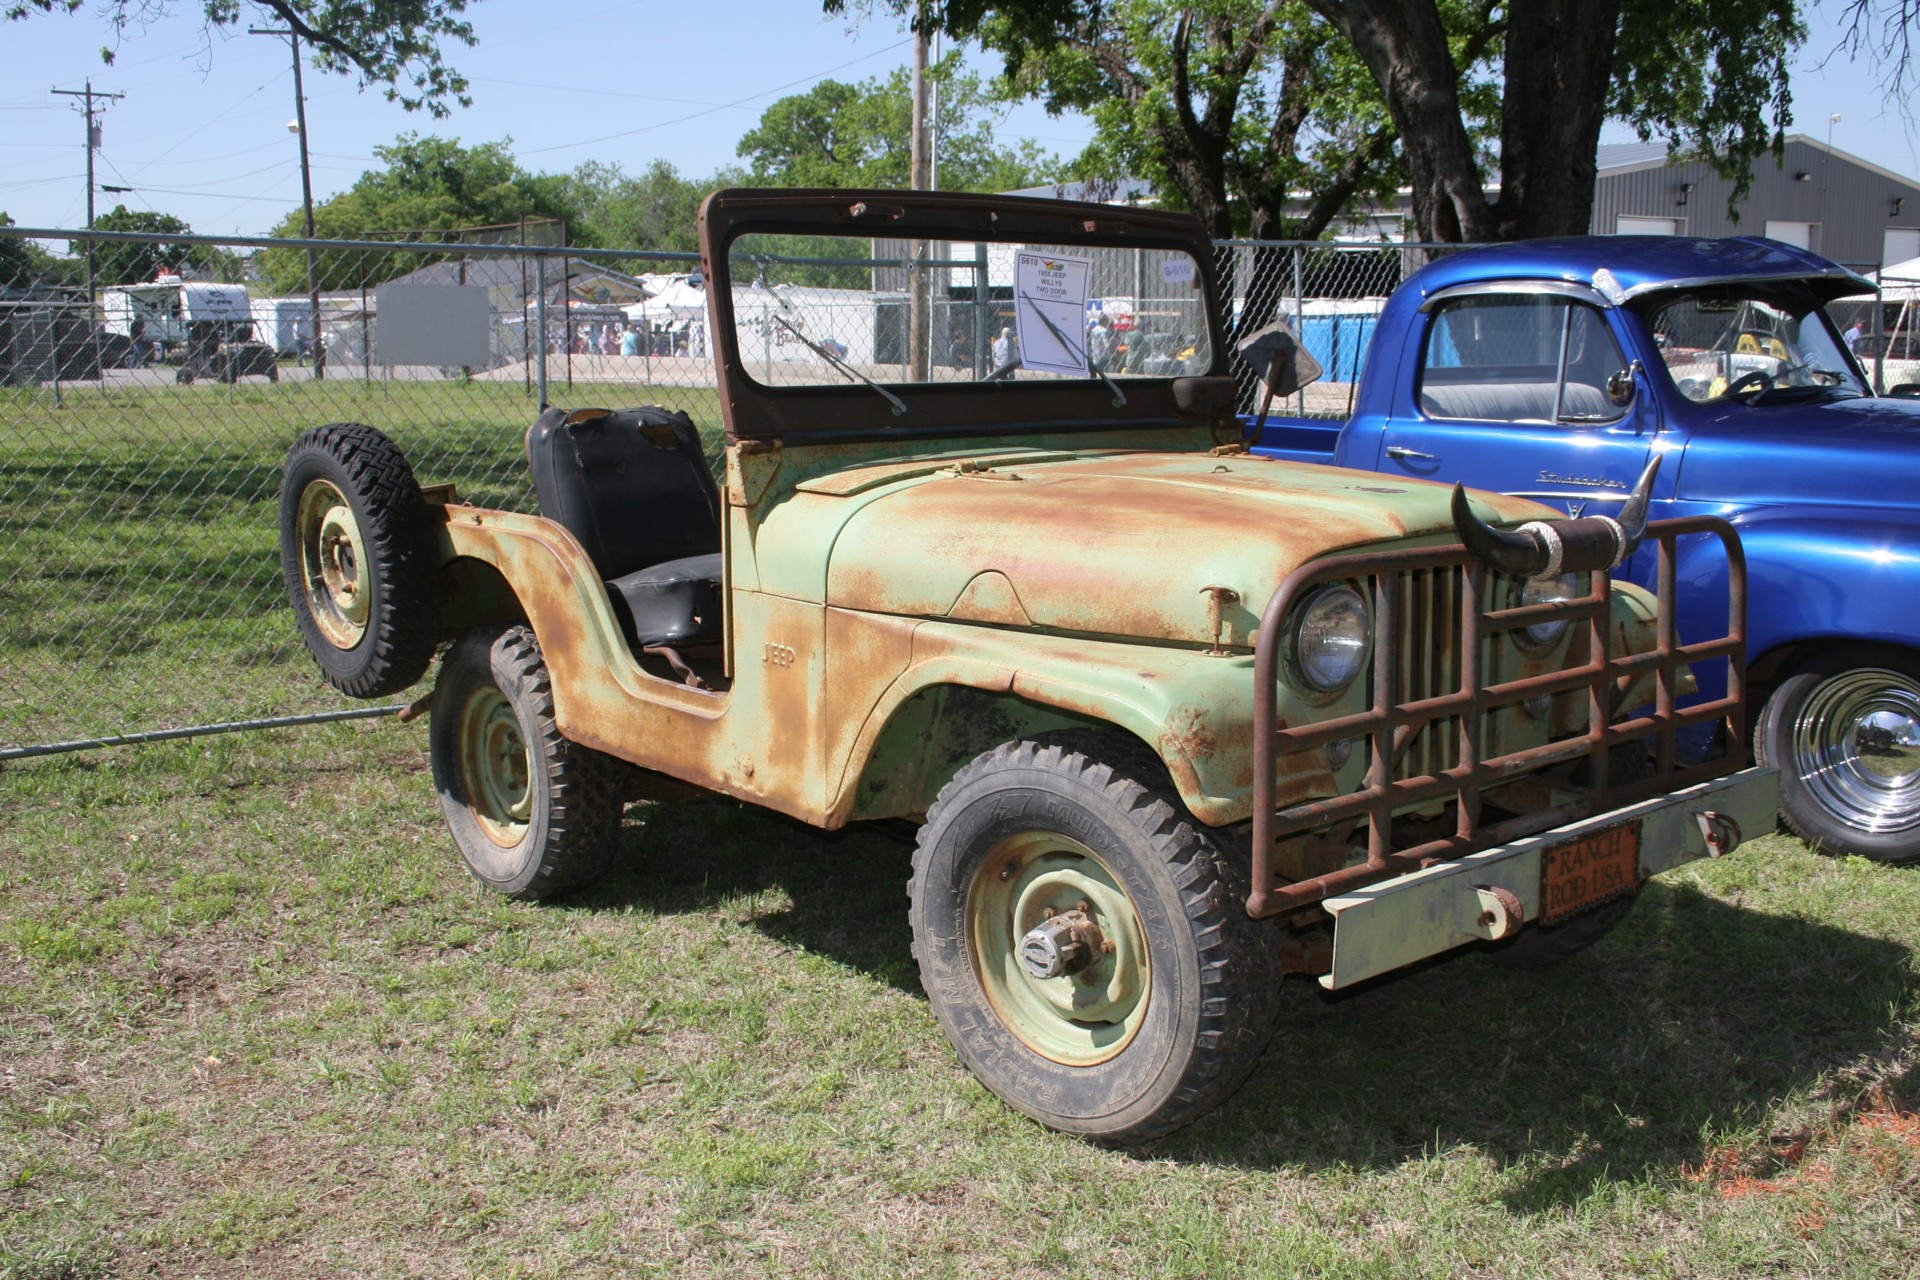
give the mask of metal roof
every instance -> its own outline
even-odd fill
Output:
[[[1422,269],[1409,280],[1426,296],[1453,286],[1488,280],[1562,280],[1587,285],[1617,303],[1648,290],[1685,284],[1762,279],[1812,279],[1825,281],[1824,291],[1834,296],[1871,290],[1869,282],[1817,254],[1759,237],[1705,238],[1666,236],[1615,236],[1558,237],[1454,252]]]

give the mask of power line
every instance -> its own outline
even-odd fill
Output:
[[[521,150],[517,154],[521,156],[540,154],[592,145],[666,128],[724,110],[736,108],[801,85],[811,83],[835,72],[893,51],[913,42],[914,36],[828,69],[740,99],[659,123],[617,133],[548,147]]]

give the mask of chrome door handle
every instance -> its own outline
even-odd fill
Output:
[[[1406,459],[1429,460],[1436,460],[1436,455],[1397,445],[1386,447],[1385,453],[1388,457],[1397,460]]]

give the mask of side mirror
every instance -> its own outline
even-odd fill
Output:
[[[1611,373],[1606,380],[1605,392],[1609,400],[1615,405],[1624,407],[1631,402],[1634,392],[1636,364]]]

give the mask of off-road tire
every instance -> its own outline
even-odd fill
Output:
[[[435,569],[425,501],[403,452],[374,427],[333,423],[301,434],[286,458],[279,507],[280,544],[284,583],[304,642],[330,685],[353,698],[381,698],[411,687],[425,674],[438,642]],[[343,527],[354,544],[340,551]]]
[[[1125,734],[1073,731],[1002,745],[971,761],[942,789],[918,838],[909,890],[914,953],[932,1010],[959,1056],[982,1083],[1008,1103],[1050,1127],[1116,1145],[1147,1142],[1206,1115],[1244,1082],[1272,1035],[1280,994],[1279,934],[1272,924],[1246,915],[1248,860],[1245,848],[1231,849],[1186,812],[1157,758]],[[1119,1022],[1018,1016],[1026,990],[1018,964],[999,950],[984,957],[980,941],[989,935],[1018,941],[1046,895],[1049,875],[1067,876],[1066,867],[1105,873],[1134,915],[1135,934],[1129,935],[1121,911],[1097,910],[1109,938],[1137,936],[1147,962],[1138,1004]],[[1121,1028],[1083,1053],[1069,1042],[1083,1030],[1096,1035]],[[1101,975],[1092,967],[1080,975],[1032,982],[1034,991]],[[1107,960],[1116,976],[1130,945],[1123,940]],[[1021,848],[1063,849],[1022,860]],[[1116,980],[1096,984],[1102,993],[1121,988]],[[1011,904],[1002,911],[991,908],[1004,894]],[[1121,902],[1102,886],[1102,903]]]
[[[1780,769],[1782,822],[1794,833],[1830,852],[1857,855],[1893,865],[1920,861],[1920,772],[1883,778],[1860,753],[1845,742],[1845,727],[1868,707],[1886,707],[1910,719],[1920,714],[1920,658],[1907,651],[1881,645],[1857,644],[1838,647],[1799,663],[1770,691],[1754,723],[1755,761]]]
[[[523,626],[475,630],[459,638],[442,661],[435,687],[429,735],[433,779],[449,829],[468,869],[485,887],[518,900],[540,900],[589,884],[604,872],[617,846],[624,776],[618,761],[566,739],[557,729],[550,681],[532,631]]]

